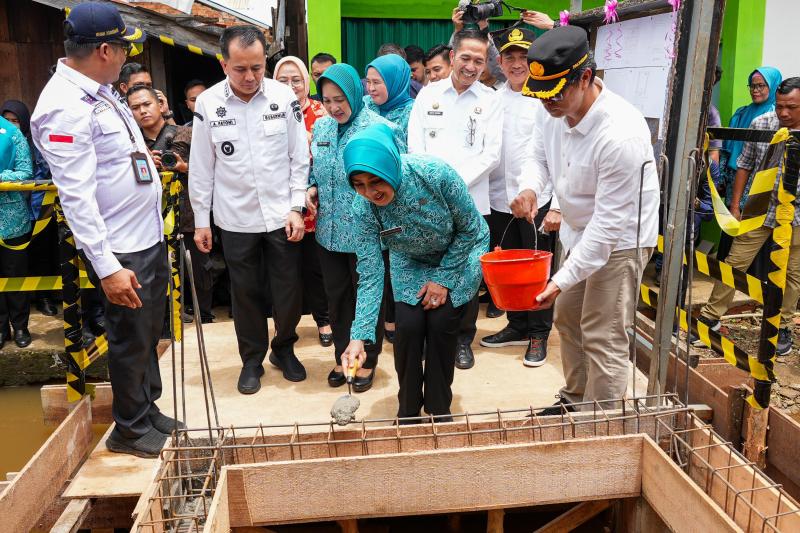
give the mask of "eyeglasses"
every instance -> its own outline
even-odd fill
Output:
[[[290,85],[293,87],[303,87],[305,83],[304,79],[300,78],[295,78],[291,79],[283,77],[276,78],[278,82],[286,85]]]
[[[543,98],[540,100],[557,103],[563,101],[568,88],[573,85],[576,80],[581,78],[575,78],[577,79],[570,80],[566,83],[560,92],[556,95],[550,98]]]
[[[121,48],[125,52],[126,56],[130,55],[133,48],[133,44],[129,42],[125,41],[108,41],[104,43],[99,43],[96,47],[98,50],[103,44],[107,44],[117,46]]]
[[[758,92],[762,91],[768,88],[768,85],[761,83],[757,84],[748,84],[748,86],[751,91]]]
[[[476,133],[477,125],[477,120],[473,117],[469,117],[468,130],[466,140],[467,144],[471,147],[474,145]]]

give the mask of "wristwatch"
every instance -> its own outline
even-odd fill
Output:
[[[292,208],[291,206],[291,211],[296,212],[300,214],[304,214],[303,213],[304,208],[300,206],[293,206]]]

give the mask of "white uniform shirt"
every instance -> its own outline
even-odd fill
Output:
[[[264,78],[260,90],[246,103],[235,95],[226,79],[205,91],[197,98],[189,170],[189,194],[195,217],[195,227],[210,227],[210,212],[213,204],[215,224],[226,231],[249,233],[269,232],[282,228],[292,207],[302,207],[305,203],[305,193],[308,181],[309,159],[308,141],[301,108],[290,88],[274,80]]]
[[[137,151],[148,154],[144,139],[128,107],[119,103],[118,96],[110,85],[102,85],[71,68],[62,59],[57,63],[56,71],[41,94],[31,120],[31,129],[34,142],[49,165],[65,216],[76,240],[76,246],[84,252],[101,279],[123,269],[113,253],[127,253],[145,250],[163,240],[163,222],[161,212],[161,184],[155,165],[148,155],[148,161],[153,182],[148,184],[136,183],[131,153]],[[135,144],[131,143],[129,130],[134,136]]]
[[[450,77],[427,85],[418,95],[411,111],[408,130],[408,153],[423,153],[437,156],[452,166],[464,180],[479,212],[485,215],[490,214],[489,197],[489,173],[499,164],[501,152],[503,113],[497,92],[477,81],[459,96]]]
[[[642,197],[640,247],[654,247],[657,241],[659,202],[659,184],[651,143],[651,133],[640,111],[604,86],[598,78],[597,83],[601,89],[600,95],[580,122],[571,129],[565,118],[554,118],[545,111],[533,138],[528,160],[520,179],[520,190],[531,189],[539,195],[545,190],[548,181],[552,182],[563,217],[560,233],[560,238],[568,257],[552,280],[563,291],[584,280],[607,263],[611,252],[636,248],[641,167],[646,161]]]
[[[528,150],[534,130],[536,121],[540,119],[541,113],[545,113],[538,99],[523,96],[521,92],[514,92],[507,82],[496,92],[501,100],[504,115],[501,159],[499,165],[490,173],[489,184],[490,206],[492,210],[511,214],[510,203],[517,195],[519,188],[518,180],[523,168],[526,150]],[[545,206],[552,196],[552,188],[549,183],[539,198],[539,207]],[[558,208],[554,201],[551,209]]]

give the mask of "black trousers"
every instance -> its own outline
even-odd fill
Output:
[[[209,254],[201,252],[198,248],[194,240],[194,233],[186,232],[182,234],[185,247],[190,253],[192,263],[194,284],[197,295],[197,302],[192,302],[195,311],[195,315],[204,318],[209,318],[213,317],[212,308],[213,280],[211,259]],[[191,301],[191,290],[188,285],[180,290],[186,301]]]
[[[533,224],[528,223],[525,219],[514,219],[512,214],[492,210],[488,218],[490,233],[490,250],[499,245],[502,238],[502,249],[533,249],[536,243],[535,234],[536,228],[540,226],[549,209],[549,203],[540,208]],[[508,326],[522,335],[530,337],[547,337],[552,329],[553,317],[553,308],[530,312],[515,312],[511,311],[507,313]],[[538,237],[538,250],[552,251],[552,242],[551,235],[540,233]]]
[[[385,316],[385,322],[394,324],[395,320],[395,304],[391,280],[389,256],[388,250],[383,254],[384,258],[385,273],[384,282],[384,294]]]
[[[329,305],[330,319],[334,340],[336,366],[341,364],[341,355],[349,344],[351,328],[355,315],[358,275],[356,271],[356,254],[333,252],[319,246],[320,261],[323,271],[323,279]],[[367,356],[363,368],[370,369],[377,367],[379,353],[381,353],[384,333],[383,324],[385,307],[382,303],[375,334],[376,343],[365,343],[365,349]]]
[[[28,254],[28,271],[31,276],[47,276],[60,275],[59,245],[58,238],[58,227],[55,220],[51,220],[47,226],[33,239],[27,250]],[[55,298],[56,291],[36,291],[35,296],[37,300],[44,298]]]
[[[268,283],[273,303],[273,315],[276,331],[270,347],[277,356],[284,356],[293,353],[293,347],[298,338],[296,331],[301,315],[302,301],[302,285],[298,266],[301,258],[301,244],[287,241],[284,228],[266,233],[246,233],[221,231],[225,259],[230,274],[233,318],[240,353],[244,366],[260,366],[264,361],[269,345],[269,336],[266,303],[262,287]]]
[[[22,291],[16,292],[0,292],[0,330],[8,332],[10,326],[15,330],[27,329],[30,313],[30,297],[28,292]],[[13,250],[0,246],[0,277],[23,277],[27,275],[28,261],[27,250]],[[16,238],[4,239],[5,244],[18,245],[27,242],[30,237],[30,233]]]
[[[328,307],[320,261],[319,245],[314,232],[309,232],[304,235],[302,242],[302,254],[301,263],[303,291],[303,309],[310,312],[318,328],[329,325],[330,321]]]
[[[122,266],[134,272],[141,287],[136,291],[142,303],[142,308],[134,309],[109,303],[103,290],[99,290],[104,307],[108,349],[108,360],[113,396],[112,411],[117,433],[126,438],[137,438],[148,432],[152,427],[149,417],[160,412],[155,403],[161,396],[162,385],[156,349],[163,325],[169,270],[165,243],[161,242],[143,251],[115,254]],[[87,258],[81,253],[90,281],[97,287],[101,286],[98,277]]]
[[[400,302],[396,302],[396,334],[394,346],[395,366],[399,381],[398,398],[399,402],[398,417],[418,417],[422,406],[429,415],[449,415],[452,397],[451,385],[453,381],[460,323],[467,304],[454,308],[449,296],[444,305],[426,312],[420,302],[413,306]],[[423,366],[423,352],[425,352],[425,360]]]

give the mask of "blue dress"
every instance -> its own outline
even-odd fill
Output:
[[[33,176],[33,172],[30,149],[24,134],[10,122],[0,116],[0,181],[7,182],[31,180]],[[6,240],[24,235],[31,230],[30,211],[26,200],[22,193],[16,192],[0,192],[0,239]]]
[[[310,185],[318,188],[319,209],[317,214],[316,237],[319,244],[329,251],[345,253],[356,253],[356,245],[352,233],[353,222],[352,207],[356,194],[347,179],[343,162],[343,152],[345,146],[352,136],[370,125],[381,123],[388,125],[392,130],[399,149],[404,154],[407,150],[407,141],[402,131],[395,125],[374,112],[363,108],[348,125],[340,129],[339,124],[331,117],[323,117],[315,123],[311,144],[313,164],[309,179]]]
[[[411,100],[406,103],[388,112],[384,117],[395,124],[400,128],[407,138],[408,126],[411,112],[414,102],[415,101]],[[380,114],[379,108],[373,101],[371,97],[367,94],[364,98],[365,107],[379,114]]]
[[[448,288],[453,308],[469,302],[477,292],[481,278],[480,256],[488,252],[489,242],[488,226],[476,207],[463,180],[455,170],[442,160],[428,155],[402,155],[402,180],[393,200],[388,206],[378,207],[358,195],[353,204],[354,226],[353,235],[357,250],[359,279],[355,321],[350,338],[374,342],[374,333],[380,307],[383,288],[384,269],[381,247],[382,243],[389,249],[391,278],[395,301],[414,306],[420,301],[416,294],[429,280]],[[379,232],[402,227],[400,232],[381,238]]]

